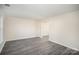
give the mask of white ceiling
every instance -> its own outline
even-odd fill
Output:
[[[74,11],[79,10],[79,5],[71,4],[10,4],[10,7],[4,6],[3,5],[4,10],[6,13],[6,15],[11,16],[21,17],[28,18],[44,18],[51,17],[65,13],[71,12]]]

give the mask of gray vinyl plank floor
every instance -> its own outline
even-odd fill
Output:
[[[11,41],[6,42],[1,53],[1,55],[79,55],[79,51],[73,50],[69,48],[63,46],[53,42],[51,42],[47,40],[48,38],[49,37],[45,37],[41,39],[42,38],[37,37],[35,38],[23,39],[19,40]]]

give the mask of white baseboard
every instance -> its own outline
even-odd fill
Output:
[[[20,40],[32,38],[38,37],[36,36],[32,36],[34,37],[27,37],[19,38],[7,40],[8,41]]]
[[[2,41],[0,44],[0,54],[4,46],[5,42],[6,41]]]
[[[48,41],[50,41],[58,44],[69,48],[74,50],[79,51],[79,49],[68,46],[64,45],[54,41],[50,40]]]

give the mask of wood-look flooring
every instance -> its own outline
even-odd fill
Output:
[[[34,38],[24,39],[19,40],[11,41],[6,42],[3,49],[1,53],[1,55],[78,55],[79,53],[79,51],[76,51],[69,48],[63,46],[55,43],[53,42],[51,42],[47,40],[49,38],[47,37],[43,37],[42,39],[38,37]]]

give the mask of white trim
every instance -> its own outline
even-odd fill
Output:
[[[55,41],[53,41],[49,39],[49,41],[53,42],[58,44],[69,48],[74,50],[79,51],[79,49],[70,47],[71,46],[67,46],[59,43]]]
[[[9,39],[5,41],[8,41],[20,40],[32,38],[38,37],[36,36],[32,36],[34,37],[30,37],[26,38],[28,37],[21,38],[11,39],[9,40]],[[40,38],[40,37],[39,36],[39,38]]]

